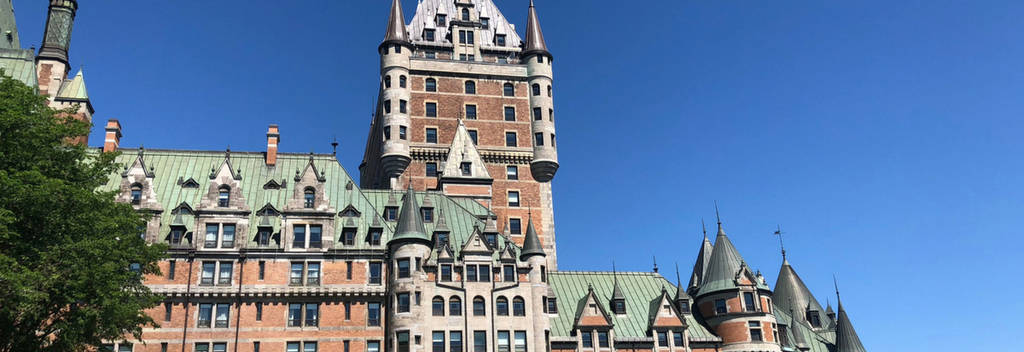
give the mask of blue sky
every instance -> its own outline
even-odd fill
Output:
[[[821,301],[834,300],[832,274],[838,275],[845,304],[865,345],[872,351],[931,350],[962,345],[974,350],[1009,350],[1004,341],[1016,340],[1024,305],[1011,295],[1024,287],[1014,275],[1022,266],[1022,184],[1024,61],[1024,1],[657,1],[649,2],[536,0],[548,45],[554,54],[561,168],[554,183],[560,269],[610,270],[613,259],[620,270],[649,271],[653,255],[665,274],[673,278],[675,262],[688,273],[700,242],[700,217],[714,224],[714,200],[719,202],[727,232],[747,261],[774,282],[781,260],[773,230],[781,223],[792,264]],[[117,117],[125,125],[124,147],[263,150],[266,125],[280,123],[284,152],[329,152],[331,139],[337,136],[342,164],[357,175],[378,78],[376,47],[383,36],[389,1],[250,1],[191,1],[87,1],[79,12],[71,55],[74,67],[83,65],[99,123]],[[15,0],[23,45],[39,44],[46,2]],[[507,17],[525,29],[526,0],[496,0]],[[407,17],[412,15],[416,0],[404,0]],[[95,128],[92,139],[98,145],[103,129]]]

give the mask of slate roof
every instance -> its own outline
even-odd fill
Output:
[[[145,150],[143,157],[147,168],[152,168],[152,186],[158,201],[164,209],[161,218],[160,238],[164,239],[170,230],[170,224],[176,219],[173,210],[183,204],[195,209],[205,195],[212,181],[209,176],[212,168],[219,168],[225,160],[225,152],[172,150]],[[285,208],[286,203],[292,198],[296,183],[293,179],[296,172],[304,170],[310,161],[310,154],[278,153],[277,166],[267,167],[262,152],[233,152],[231,156],[232,169],[241,170],[240,191],[247,205],[252,211],[249,215],[249,224],[256,225],[268,220],[274,227],[275,232],[280,231],[280,217],[272,216],[265,219],[256,214],[268,204],[279,211]],[[374,223],[379,224],[383,230],[382,246],[371,246],[367,241],[357,240],[355,246],[344,246],[338,239],[344,223],[339,216],[335,214],[337,226],[333,235],[335,247],[349,249],[383,249],[392,234],[392,226],[387,226],[368,198],[364,196],[333,155],[317,154],[312,156],[313,163],[326,177],[324,194],[331,207],[339,212],[350,206],[362,214],[356,224],[358,238],[363,240]],[[116,161],[126,166],[132,165],[138,156],[137,150],[121,149],[122,153]],[[101,191],[116,191],[121,187],[122,176],[115,172]],[[259,226],[250,226],[244,244],[249,247],[256,247],[255,236]],[[190,231],[194,231],[194,215],[183,215],[180,220],[185,223]],[[270,180],[286,184],[282,189],[263,189]],[[182,187],[179,181],[186,182],[192,179],[200,185],[196,188]],[[200,240],[199,234],[193,234],[193,242]]]
[[[778,307],[787,312],[792,308],[797,319],[802,321],[806,321],[806,312],[809,308],[818,312],[822,326],[826,327],[831,326],[832,321],[827,315],[825,311],[786,259],[782,264],[773,293],[773,297]]]
[[[719,291],[733,289],[737,288],[736,280],[737,274],[746,263],[729,239],[720,223],[715,242],[702,283],[698,291],[698,295],[702,295]],[[759,281],[754,280],[758,287],[767,290],[769,289]]]
[[[559,314],[551,319],[551,337],[569,337],[572,331],[579,302],[587,296],[589,284],[593,286],[599,305],[607,312],[611,312],[610,300],[616,278],[624,294],[627,313],[624,315],[612,315],[616,339],[650,338],[647,334],[650,323],[650,303],[661,296],[663,290],[673,290],[677,288],[661,275],[656,273],[632,272],[589,272],[559,271],[549,273],[548,282],[557,299]],[[684,315],[688,325],[691,341],[721,341],[689,314]]]
[[[449,26],[437,26],[436,15],[440,13],[445,14],[449,22],[458,19],[457,8],[452,0],[421,0],[415,14],[408,28],[412,40],[415,44],[451,47],[452,43],[450,39]],[[491,0],[470,0],[473,5],[472,10],[478,12],[478,18],[489,17],[489,26],[478,31],[479,35],[478,42],[483,49],[497,49],[511,51],[518,50],[522,42],[521,37],[516,33],[515,26],[509,22]],[[499,47],[494,45],[495,34],[506,34],[506,47]],[[424,29],[435,29],[435,42],[429,42],[424,39]]]
[[[838,303],[838,315],[835,335],[836,347],[836,352],[866,352],[842,304],[841,299]]]
[[[707,269],[711,254],[713,251],[713,246],[707,236],[706,232],[705,232],[697,258],[694,265],[693,270],[688,288],[696,288],[700,286]]]
[[[806,348],[808,352],[834,352],[831,348],[834,344],[834,337],[826,331],[824,332],[815,332],[813,328],[804,322],[794,321],[793,317],[788,310],[784,310],[773,301],[774,308],[773,313],[780,324],[786,324],[788,328],[788,333],[791,334],[790,345],[801,344]]]

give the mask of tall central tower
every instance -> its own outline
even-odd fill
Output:
[[[536,9],[531,0],[524,39],[491,0],[421,0],[411,22],[406,24],[400,1],[393,0],[384,40],[378,49],[381,59],[378,101],[360,170],[362,188],[402,190],[410,186],[419,191],[437,191],[454,198],[477,202],[491,209],[503,230],[517,244],[524,245],[527,221],[533,220],[546,255],[548,268],[555,271],[557,263],[551,182],[559,168],[557,151],[553,97],[553,57],[546,45]]]

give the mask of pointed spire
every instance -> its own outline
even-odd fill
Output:
[[[520,255],[520,260],[525,261],[530,257],[538,255],[546,257],[546,254],[543,249],[539,237],[534,228],[531,215],[527,228],[522,251]]]
[[[56,96],[57,99],[81,101],[88,101],[89,97],[87,91],[84,78],[83,69],[79,69],[78,73],[74,76],[72,80],[63,85],[59,90]]]
[[[718,217],[719,231],[712,251],[708,261],[708,265],[699,290],[702,294],[711,293],[717,291],[737,288],[735,280],[737,274],[745,265],[742,257],[735,248],[727,236],[721,224],[720,216]],[[716,204],[716,217],[718,213],[717,204]]]
[[[525,42],[522,55],[525,56],[533,54],[551,55],[546,45],[536,10],[532,0],[530,2],[527,27],[526,42]]]
[[[410,184],[405,196],[404,201],[398,221],[398,224],[392,241],[401,240],[414,240],[430,242],[430,238],[425,229],[420,212],[420,208],[417,202],[415,193]]]
[[[690,282],[688,288],[697,288],[701,283],[708,267],[711,255],[713,251],[713,246],[708,238],[703,218],[702,217],[703,239],[695,264],[694,264]]]
[[[625,296],[623,295],[622,290],[617,280],[617,271],[615,268],[615,261],[612,262],[613,268],[613,290],[611,300],[624,300]]]
[[[406,28],[404,17],[400,0],[393,0],[386,33],[385,38],[382,45],[390,43],[397,43],[406,44],[410,43]]]
[[[685,288],[681,284],[681,277],[678,263],[676,263],[677,288],[676,293],[675,300],[677,301],[685,299],[688,299],[688,295],[686,293]]]
[[[848,316],[842,304],[837,283],[836,284],[836,289],[838,309],[838,318],[836,324],[836,352],[866,352],[855,330],[852,325]]]
[[[0,0],[0,49],[11,49],[20,50],[21,46],[13,7],[12,0]]]

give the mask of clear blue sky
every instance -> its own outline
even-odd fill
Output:
[[[792,264],[822,302],[833,298],[832,273],[838,274],[846,308],[870,351],[940,350],[952,346],[974,350],[1009,351],[1007,342],[1019,339],[1024,304],[1013,296],[1024,287],[1020,282],[1024,195],[1022,185],[1024,61],[1024,1],[571,1],[537,0],[544,31],[555,60],[561,169],[554,183],[560,269],[608,270],[614,258],[620,270],[650,271],[652,255],[670,278],[676,261],[688,273],[700,242],[699,219],[714,220],[713,200],[719,201],[727,232],[747,261],[774,282],[781,260],[773,230],[782,223]],[[71,56],[74,66],[84,65],[98,124],[115,117],[125,124],[124,147],[264,150],[266,124],[281,123],[284,152],[329,152],[331,138],[338,136],[343,166],[357,175],[378,78],[376,47],[383,36],[389,1],[84,1],[76,25]],[[24,46],[39,43],[46,2],[15,0]],[[527,0],[497,0],[505,15],[524,29]],[[404,0],[407,17],[412,15],[416,0]],[[96,128],[91,140],[100,143],[102,128]]]

